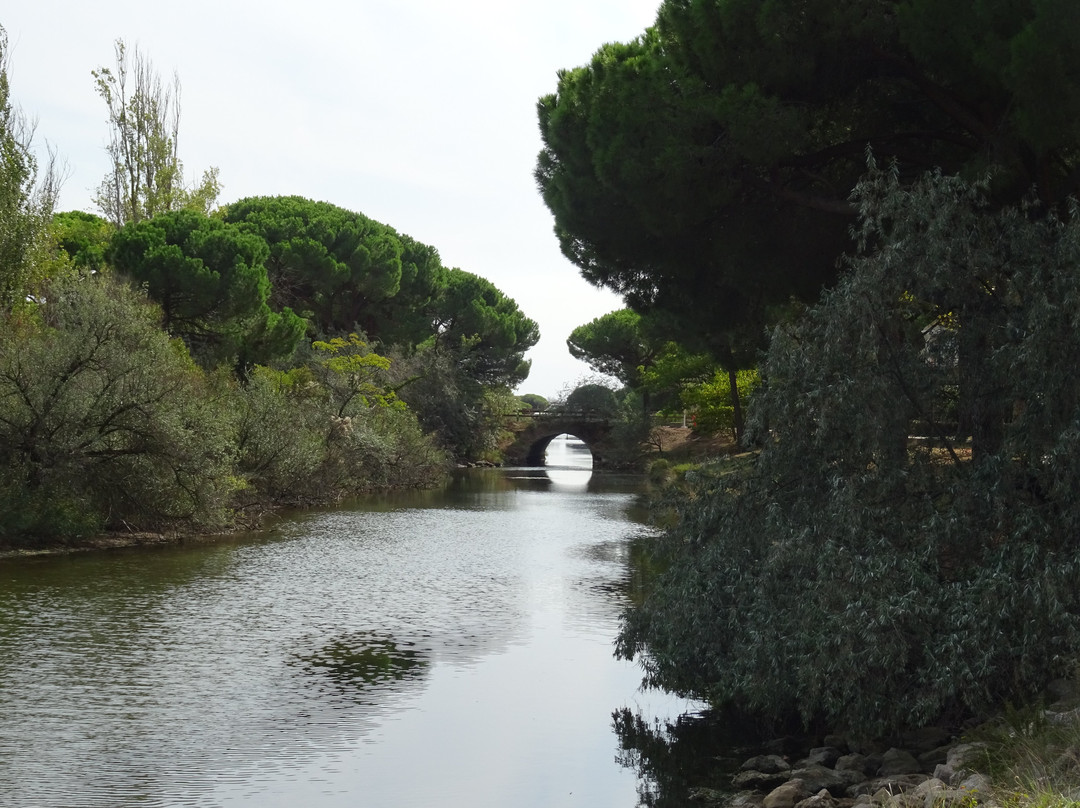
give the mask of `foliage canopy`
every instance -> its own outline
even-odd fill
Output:
[[[290,355],[305,331],[305,322],[286,307],[279,312],[272,311],[267,303],[270,291],[265,264],[269,250],[263,240],[217,218],[189,210],[179,210],[124,227],[112,238],[109,256],[115,269],[142,285],[161,306],[164,317],[163,325],[169,332],[183,338],[194,355],[210,366],[228,360],[244,372],[251,365]]]
[[[869,249],[844,272],[838,287],[795,324],[778,328],[772,340],[755,409],[761,454],[749,468],[700,477],[698,496],[682,508],[682,520],[665,541],[671,565],[651,598],[626,615],[619,653],[642,656],[651,681],[778,719],[791,713],[869,732],[930,722],[945,714],[972,714],[1036,694],[1049,678],[1063,673],[1080,655],[1080,593],[1074,585],[1080,566],[1080,508],[1074,493],[1080,485],[1080,386],[1067,371],[1080,346],[1080,217],[1075,209],[1064,219],[1026,206],[988,207],[989,187],[935,174],[906,186],[898,174],[874,170],[855,192],[861,242]],[[984,442],[973,460],[954,438],[949,406],[962,383],[970,396],[1010,404],[997,420],[996,440]],[[917,421],[927,442],[909,447],[908,437]],[[968,339],[983,345],[978,353],[963,350]]]
[[[7,319],[0,326],[0,504],[6,512],[0,529],[9,534],[82,534],[127,524],[160,529],[182,523],[206,529],[223,526],[231,493],[229,420],[206,391],[206,379],[188,357],[186,350],[159,328],[159,311],[136,293],[100,278],[56,282],[49,287],[40,322]]]
[[[1080,47],[1069,33],[1080,28],[1077,5],[1059,0],[989,0],[973,3],[794,0],[664,0],[655,25],[632,42],[604,45],[584,67],[561,71],[556,92],[540,99],[537,110],[544,144],[535,173],[563,252],[591,283],[622,293],[632,309],[669,312],[674,338],[699,336],[726,365],[744,366],[739,354],[746,345],[760,345],[764,326],[791,296],[811,302],[833,280],[855,211],[846,198],[863,170],[865,150],[896,159],[901,176],[907,181],[930,169],[973,177],[995,165],[993,202],[1016,202],[1034,185],[1043,201],[1052,206],[1080,188],[1080,72]]]

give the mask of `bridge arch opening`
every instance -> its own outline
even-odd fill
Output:
[[[576,470],[593,470],[593,454],[584,441],[574,435],[564,432],[543,437],[535,441],[530,448],[525,463],[530,466],[542,466],[550,468],[564,468]]]

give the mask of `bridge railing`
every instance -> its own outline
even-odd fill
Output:
[[[612,417],[593,411],[587,411],[548,410],[544,411],[526,411],[504,414],[503,417],[509,419],[531,419],[537,421],[549,421],[553,422],[562,421],[587,422],[604,423],[610,421]]]

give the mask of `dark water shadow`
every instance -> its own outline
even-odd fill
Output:
[[[639,808],[686,808],[701,805],[707,790],[709,800],[721,795],[732,796],[737,792],[730,781],[745,756],[739,729],[721,717],[708,713],[684,714],[672,722],[648,721],[639,713],[623,707],[612,714],[613,728],[619,743],[617,759],[620,764],[635,771],[639,779],[638,792]]]
[[[430,667],[430,649],[420,647],[410,641],[397,641],[388,634],[364,631],[344,635],[309,654],[294,654],[293,661],[305,674],[325,680],[340,694],[360,704],[373,704],[384,701],[387,691],[403,688],[426,675]]]

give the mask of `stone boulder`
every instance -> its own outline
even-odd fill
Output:
[[[693,802],[709,805],[721,806],[726,804],[728,795],[719,790],[706,787],[695,787],[688,790],[688,799]]]
[[[793,770],[791,774],[791,778],[801,780],[808,793],[813,794],[825,790],[838,797],[844,795],[848,789],[864,781],[864,774],[851,770],[839,770],[817,765],[812,765]]]
[[[778,772],[766,772],[750,770],[738,772],[732,779],[732,784],[738,789],[748,789],[768,791],[792,779],[789,771]]]
[[[985,753],[986,744],[981,743],[964,743],[956,745],[948,751],[945,763],[935,766],[933,776],[952,786],[959,785],[962,780],[971,773],[974,766],[978,764]]]
[[[982,802],[990,797],[992,790],[992,784],[990,778],[984,774],[976,773],[968,776],[958,785],[958,790],[972,797],[978,802]]]
[[[875,764],[867,757],[861,754],[853,753],[839,757],[835,764],[835,769],[854,771],[864,775],[869,775],[877,771],[880,766],[880,760]]]
[[[927,774],[901,774],[892,776],[874,778],[851,787],[847,791],[848,796],[857,797],[862,794],[874,795],[882,791],[894,794],[899,794],[912,790],[925,781],[931,779]]]
[[[798,803],[810,796],[801,780],[793,779],[769,792],[762,804],[763,808],[793,808]]]
[[[782,756],[771,754],[769,755],[760,755],[746,760],[740,767],[740,771],[753,771],[770,774],[790,771],[791,766]]]
[[[726,801],[727,808],[761,808],[764,800],[764,795],[760,793],[745,791],[737,794]]]
[[[882,789],[873,794],[871,798],[871,805],[883,808],[923,808],[922,798],[919,797],[909,792],[894,793],[886,789]]]
[[[961,788],[955,788],[936,778],[931,778],[914,789],[911,794],[922,799],[922,808],[949,808],[953,806],[970,808],[973,800],[977,803],[983,801],[978,793]]]
[[[882,763],[878,771],[878,777],[922,773],[923,767],[911,753],[905,750],[894,747],[886,751],[882,758]]]
[[[943,745],[919,754],[918,759],[923,771],[932,771],[938,765],[945,763],[951,747],[950,745]]]
[[[841,808],[840,802],[827,791],[823,789],[818,793],[796,804],[795,808]]]
[[[806,758],[798,762],[793,768],[799,768],[814,765],[829,767],[833,767],[842,754],[840,750],[834,746],[824,746],[811,749]]]

